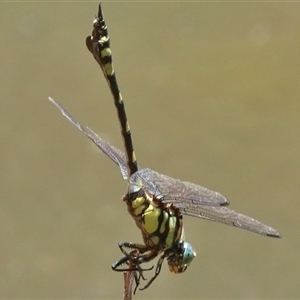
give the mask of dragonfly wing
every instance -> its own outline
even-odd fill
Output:
[[[273,237],[281,237],[280,233],[271,227],[264,224],[252,218],[242,214],[238,213],[223,206],[213,206],[193,205],[189,203],[185,203],[185,207],[179,208],[182,213],[183,214],[213,221],[240,228],[254,232],[263,235]]]
[[[189,182],[184,182],[156,172],[149,169],[141,169],[131,176],[129,182],[147,190],[161,199],[163,203],[172,203],[180,210],[182,214],[209,220],[244,229],[267,236],[276,237],[281,237],[280,233],[274,229],[252,218],[229,209],[224,206],[229,204],[226,198],[219,193]]]
[[[184,207],[187,203],[190,205],[198,205],[219,206],[228,205],[229,201],[225,197],[219,193],[189,182],[182,181],[178,179],[175,179],[166,175],[161,174],[150,169],[141,169],[130,177],[130,184],[136,184],[140,187],[143,187],[151,193],[156,195],[157,197],[161,197],[164,203],[172,203],[179,208],[182,206]]]
[[[65,109],[58,103],[53,99],[50,96],[49,99],[61,112],[66,118],[82,132],[105,154],[113,161],[119,166],[123,179],[127,180],[129,176],[128,177],[129,174],[127,168],[127,158],[125,153],[117,148],[109,144],[109,143],[102,139],[95,133],[90,129],[86,127],[84,127]]]

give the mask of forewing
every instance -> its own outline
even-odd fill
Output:
[[[123,179],[127,180],[129,174],[127,168],[127,158],[125,153],[117,148],[111,145],[107,142],[99,137],[98,135],[88,128],[87,127],[83,127],[72,115],[68,113],[69,112],[53,99],[50,96],[49,99],[61,112],[66,118],[82,132],[105,154],[119,166]]]
[[[251,231],[262,235],[274,237],[281,237],[280,233],[274,229],[252,218],[229,209],[224,206],[229,204],[226,198],[219,193],[189,182],[184,182],[156,172],[149,169],[141,169],[131,176],[129,180],[130,184],[134,184],[141,188],[145,189],[156,196],[161,199],[163,203],[172,203],[177,207],[178,207],[182,214],[200,218],[217,222]]]
[[[188,205],[204,205],[213,206],[228,205],[229,201],[225,197],[219,193],[189,182],[182,181],[178,179],[175,179],[166,175],[163,175],[150,169],[141,169],[130,177],[130,184],[136,184],[140,187],[144,188],[151,193],[162,198],[163,203],[172,203],[179,208]]]

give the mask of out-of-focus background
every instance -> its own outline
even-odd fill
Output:
[[[115,66],[131,126],[139,164],[177,178],[197,183],[222,193],[231,201],[231,208],[255,218],[279,230],[283,239],[272,239],[245,231],[194,218],[185,218],[186,239],[197,249],[197,257],[185,274],[171,275],[165,263],[159,277],[148,290],[137,293],[136,299],[238,298],[271,299],[300,297],[299,230],[300,90],[300,3],[113,3],[103,2],[103,8],[111,39]],[[81,298],[122,299],[123,275],[112,271],[110,265],[122,256],[116,242],[121,241],[141,242],[141,235],[128,214],[121,198],[127,187],[115,165],[65,119],[47,99],[49,95],[60,102],[81,122],[118,147],[123,147],[113,101],[100,69],[85,46],[85,37],[91,33],[93,17],[97,12],[97,3],[66,3],[56,2],[22,3],[0,3],[1,44],[0,123],[1,127],[0,186],[0,298]]]

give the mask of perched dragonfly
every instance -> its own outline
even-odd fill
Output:
[[[134,220],[137,226],[141,231],[144,244],[139,244],[128,242],[120,242],[119,246],[124,256],[111,266],[114,270],[129,271],[138,271],[142,277],[142,272],[147,269],[142,269],[141,264],[148,262],[160,255],[156,267],[154,275],[142,289],[147,289],[159,274],[165,258],[172,273],[183,273],[196,255],[191,245],[184,240],[183,215],[187,215],[217,222],[251,231],[266,236],[280,238],[280,233],[274,229],[252,218],[234,211],[227,208],[229,201],[221,194],[196,184],[169,177],[147,168],[140,168],[137,163],[132,141],[130,128],[128,123],[123,99],[119,89],[113,65],[110,44],[110,40],[100,4],[99,11],[93,23],[93,30],[92,35],[87,37],[86,42],[88,48],[100,66],[111,90],[121,127],[122,136],[124,140],[126,153],[111,145],[100,137],[90,129],[81,125],[72,115],[53,99],[49,98],[67,119],[89,138],[100,150],[119,166],[123,179],[128,181],[128,190],[123,200],[127,205],[127,210]],[[120,269],[120,266],[130,262],[137,267]],[[133,250],[129,254],[125,248]],[[131,255],[135,251],[136,255]]]

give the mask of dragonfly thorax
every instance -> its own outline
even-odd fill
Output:
[[[147,247],[154,248],[159,252],[178,244],[181,240],[183,229],[183,222],[181,213],[176,207],[170,204],[166,204],[162,202],[161,197],[157,197],[146,190],[139,188],[134,184],[129,185],[128,192],[123,199],[126,202],[128,211],[135,221],[136,224],[142,233],[144,243]]]

